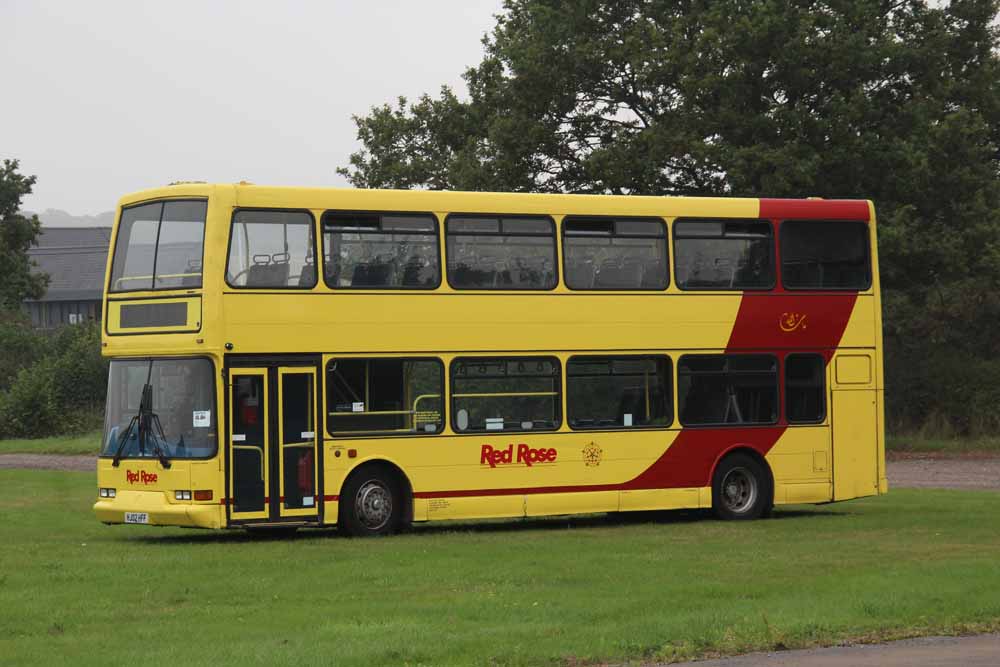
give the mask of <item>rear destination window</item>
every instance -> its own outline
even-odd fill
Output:
[[[867,223],[859,222],[803,221],[786,221],[781,224],[781,252],[783,285],[790,289],[827,289],[864,290],[871,286],[871,271]]]

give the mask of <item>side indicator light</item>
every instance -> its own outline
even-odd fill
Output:
[[[195,490],[193,493],[194,500],[199,501],[209,501],[213,500],[213,490]]]

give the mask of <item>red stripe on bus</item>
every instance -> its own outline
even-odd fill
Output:
[[[780,294],[766,293],[744,294],[727,346],[726,352],[735,352],[753,350],[786,350],[803,349],[828,351],[837,347],[843,335],[858,297],[853,293],[827,294],[802,294],[785,292]]]
[[[336,495],[326,495],[324,496],[323,497],[324,501],[338,501],[340,496]]]
[[[861,200],[812,200],[790,199],[760,199],[760,208],[759,217],[769,219],[823,219],[856,220],[868,221],[870,217],[870,209],[867,201]]]

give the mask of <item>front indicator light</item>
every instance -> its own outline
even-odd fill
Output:
[[[175,500],[186,500],[190,501],[192,498],[192,494],[190,490],[175,490]]]
[[[195,490],[193,494],[194,500],[199,501],[211,501],[213,498],[213,490]]]

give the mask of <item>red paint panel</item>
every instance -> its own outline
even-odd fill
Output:
[[[760,199],[760,217],[768,219],[810,219],[869,220],[869,209],[868,202],[863,200],[814,200],[792,199]]]
[[[338,501],[340,496],[336,495],[326,495],[324,496],[323,497],[324,501]]]
[[[737,316],[727,347],[727,351],[745,351],[751,349],[821,349],[834,348],[839,344],[854,307],[857,297],[854,293],[811,295],[791,293],[780,294],[745,294],[742,298]]]

